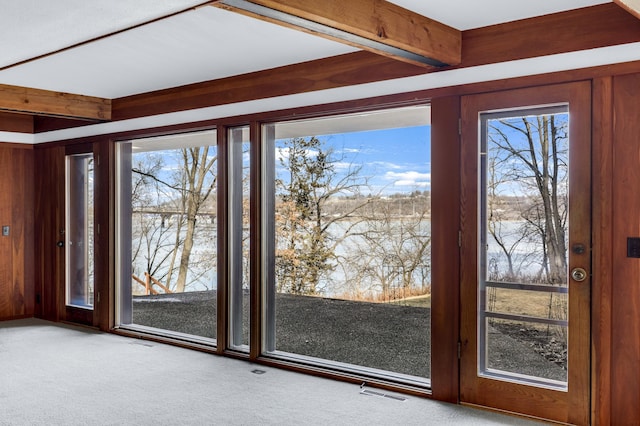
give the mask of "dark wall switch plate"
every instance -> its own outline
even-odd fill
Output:
[[[627,257],[632,258],[640,258],[640,237],[628,237],[627,240]]]

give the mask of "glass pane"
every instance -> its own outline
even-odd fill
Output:
[[[267,351],[280,356],[291,356],[344,368],[404,376],[413,381],[426,382],[430,375],[430,235],[430,111],[428,107],[413,107],[371,113],[276,124],[265,126],[267,161],[264,167],[267,174],[265,191],[271,198],[264,201],[271,222],[266,224],[268,244],[265,248],[271,255],[265,266],[267,278]]]
[[[498,319],[487,319],[486,333],[487,337],[487,369],[531,377],[522,377],[523,380],[540,378],[562,382],[567,382],[567,328],[562,326],[537,324],[533,323]]]
[[[486,310],[490,312],[503,313],[533,317],[563,320],[567,320],[567,305],[568,307],[567,293],[561,293],[514,289],[490,287],[487,290],[487,303]]]
[[[93,154],[83,154],[79,155],[67,156],[67,192],[66,209],[67,213],[66,234],[67,249],[66,254],[66,304],[77,307],[92,309],[94,301],[94,169]]]
[[[248,127],[229,129],[229,215],[230,219],[229,228],[230,302],[230,347],[247,352],[249,348],[249,297],[250,293],[249,278],[249,262],[250,210],[249,206],[250,194],[250,140]]]
[[[216,184],[217,178],[217,151],[215,130],[131,141],[120,144],[119,151],[119,231],[120,265],[121,299],[120,324],[151,327],[167,332],[191,335],[211,339],[216,338],[217,238]]]
[[[532,380],[518,375],[566,381],[566,374],[561,377],[542,369],[531,369],[536,363],[526,355],[500,354],[510,346],[502,343],[510,339],[520,343],[511,345],[511,349],[518,347],[546,348],[537,352],[541,362],[549,365],[549,371],[554,370],[558,359],[563,359],[566,372],[568,300],[567,293],[567,268],[569,157],[568,121],[569,117],[567,105],[531,110],[481,114],[482,141],[481,158],[482,177],[480,287],[480,335],[486,337],[486,348],[480,348],[480,373],[509,372],[513,379]],[[546,329],[546,343],[532,343],[532,335]],[[538,319],[517,323],[524,316]]]

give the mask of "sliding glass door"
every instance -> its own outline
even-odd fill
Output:
[[[430,107],[420,106],[308,120],[268,124],[263,127],[263,223],[264,319],[264,353],[269,356],[374,376],[384,376],[423,386],[428,384],[430,375],[430,253],[431,241],[430,218]]]
[[[431,232],[430,143],[430,107],[416,106],[304,120],[224,128],[222,135],[212,130],[117,142],[118,328],[207,345],[253,358],[265,357],[397,382],[425,389],[430,386]],[[260,144],[251,138],[263,137]]]
[[[212,343],[216,337],[217,283],[217,172],[218,160],[216,131],[204,131],[122,142],[118,144],[118,197],[119,325],[152,333],[171,335],[178,338]]]

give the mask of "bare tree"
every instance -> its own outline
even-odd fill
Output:
[[[217,178],[214,166],[217,160],[213,147],[194,147],[179,149],[179,166],[172,176],[163,176],[164,158],[160,155],[147,155],[139,160],[133,168],[134,179],[132,199],[134,214],[139,216],[137,243],[133,251],[133,259],[134,265],[141,249],[145,250],[146,272],[163,281],[165,286],[177,292],[186,291],[188,272],[194,273],[194,265],[203,264],[210,266],[215,260],[214,256],[202,256],[194,261],[193,252],[197,218],[203,214],[202,209],[215,187]],[[191,281],[206,272],[206,268],[200,268]],[[174,272],[177,272],[177,279],[173,282]]]
[[[535,230],[532,230],[527,222],[517,223],[522,220],[522,213],[525,209],[523,197],[513,193],[510,183],[510,177],[508,173],[503,173],[506,159],[498,156],[488,158],[487,171],[487,231],[500,250],[500,255],[487,259],[489,266],[489,280],[515,281],[520,277],[523,270],[527,270],[535,260],[535,252],[517,256],[518,250],[523,244],[531,243],[536,237]],[[501,257],[506,261],[506,271],[501,266]]]
[[[430,294],[430,263],[431,241],[429,222],[430,208],[428,196],[414,194],[403,194],[387,199],[376,198],[361,212],[366,218],[360,225],[350,241],[350,245],[353,249],[341,256],[341,264],[348,281],[357,287],[350,290],[360,297],[388,301],[400,299],[415,295]]]
[[[213,167],[217,160],[217,155],[210,155],[211,147],[206,147],[185,148],[181,150],[183,165],[181,172],[181,182],[184,186],[182,190],[182,207],[185,214],[187,227],[180,258],[178,278],[176,284],[176,291],[181,293],[185,290],[190,258],[193,249],[194,237],[197,216],[201,208],[215,187],[217,176]]]
[[[538,237],[542,248],[541,266],[547,282],[560,284],[566,281],[567,260],[566,255],[567,185],[567,155],[568,149],[567,128],[567,120],[555,115],[539,115],[512,119],[495,120],[490,126],[489,132],[490,148],[493,157],[503,165],[500,171],[501,178],[528,199],[521,213],[528,226],[522,233],[534,232]]]
[[[489,121],[489,149],[488,228],[509,261],[508,277],[559,285],[566,284],[567,267],[568,159],[567,115],[562,114],[538,115]],[[501,235],[498,229],[502,222],[500,217],[492,217],[492,208],[501,198],[493,190],[499,186],[517,196],[520,201],[517,211],[522,222],[514,236]],[[505,240],[510,240],[511,249],[522,241],[540,248],[533,253],[537,257],[540,267],[537,277],[526,273],[514,273],[508,245]],[[568,309],[566,295],[549,293],[548,314],[549,318],[567,319]],[[566,339],[566,328],[560,328],[560,333]]]
[[[171,228],[171,216],[163,213],[162,201],[172,196],[172,189],[168,183],[162,181],[159,177],[164,165],[164,160],[161,156],[154,153],[146,153],[138,156],[132,170],[132,223],[132,259],[134,275],[141,276],[146,272],[161,281],[165,281],[168,271],[166,267],[166,262],[177,249],[174,239],[174,233]],[[138,259],[142,260],[143,266],[141,271],[136,270],[136,266],[141,263]]]

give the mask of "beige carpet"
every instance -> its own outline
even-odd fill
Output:
[[[410,396],[403,401],[387,397],[363,395],[357,385],[324,379],[185,349],[33,319],[0,322],[0,425],[527,425],[535,423],[521,419]],[[265,374],[254,374],[255,369],[261,369]]]

